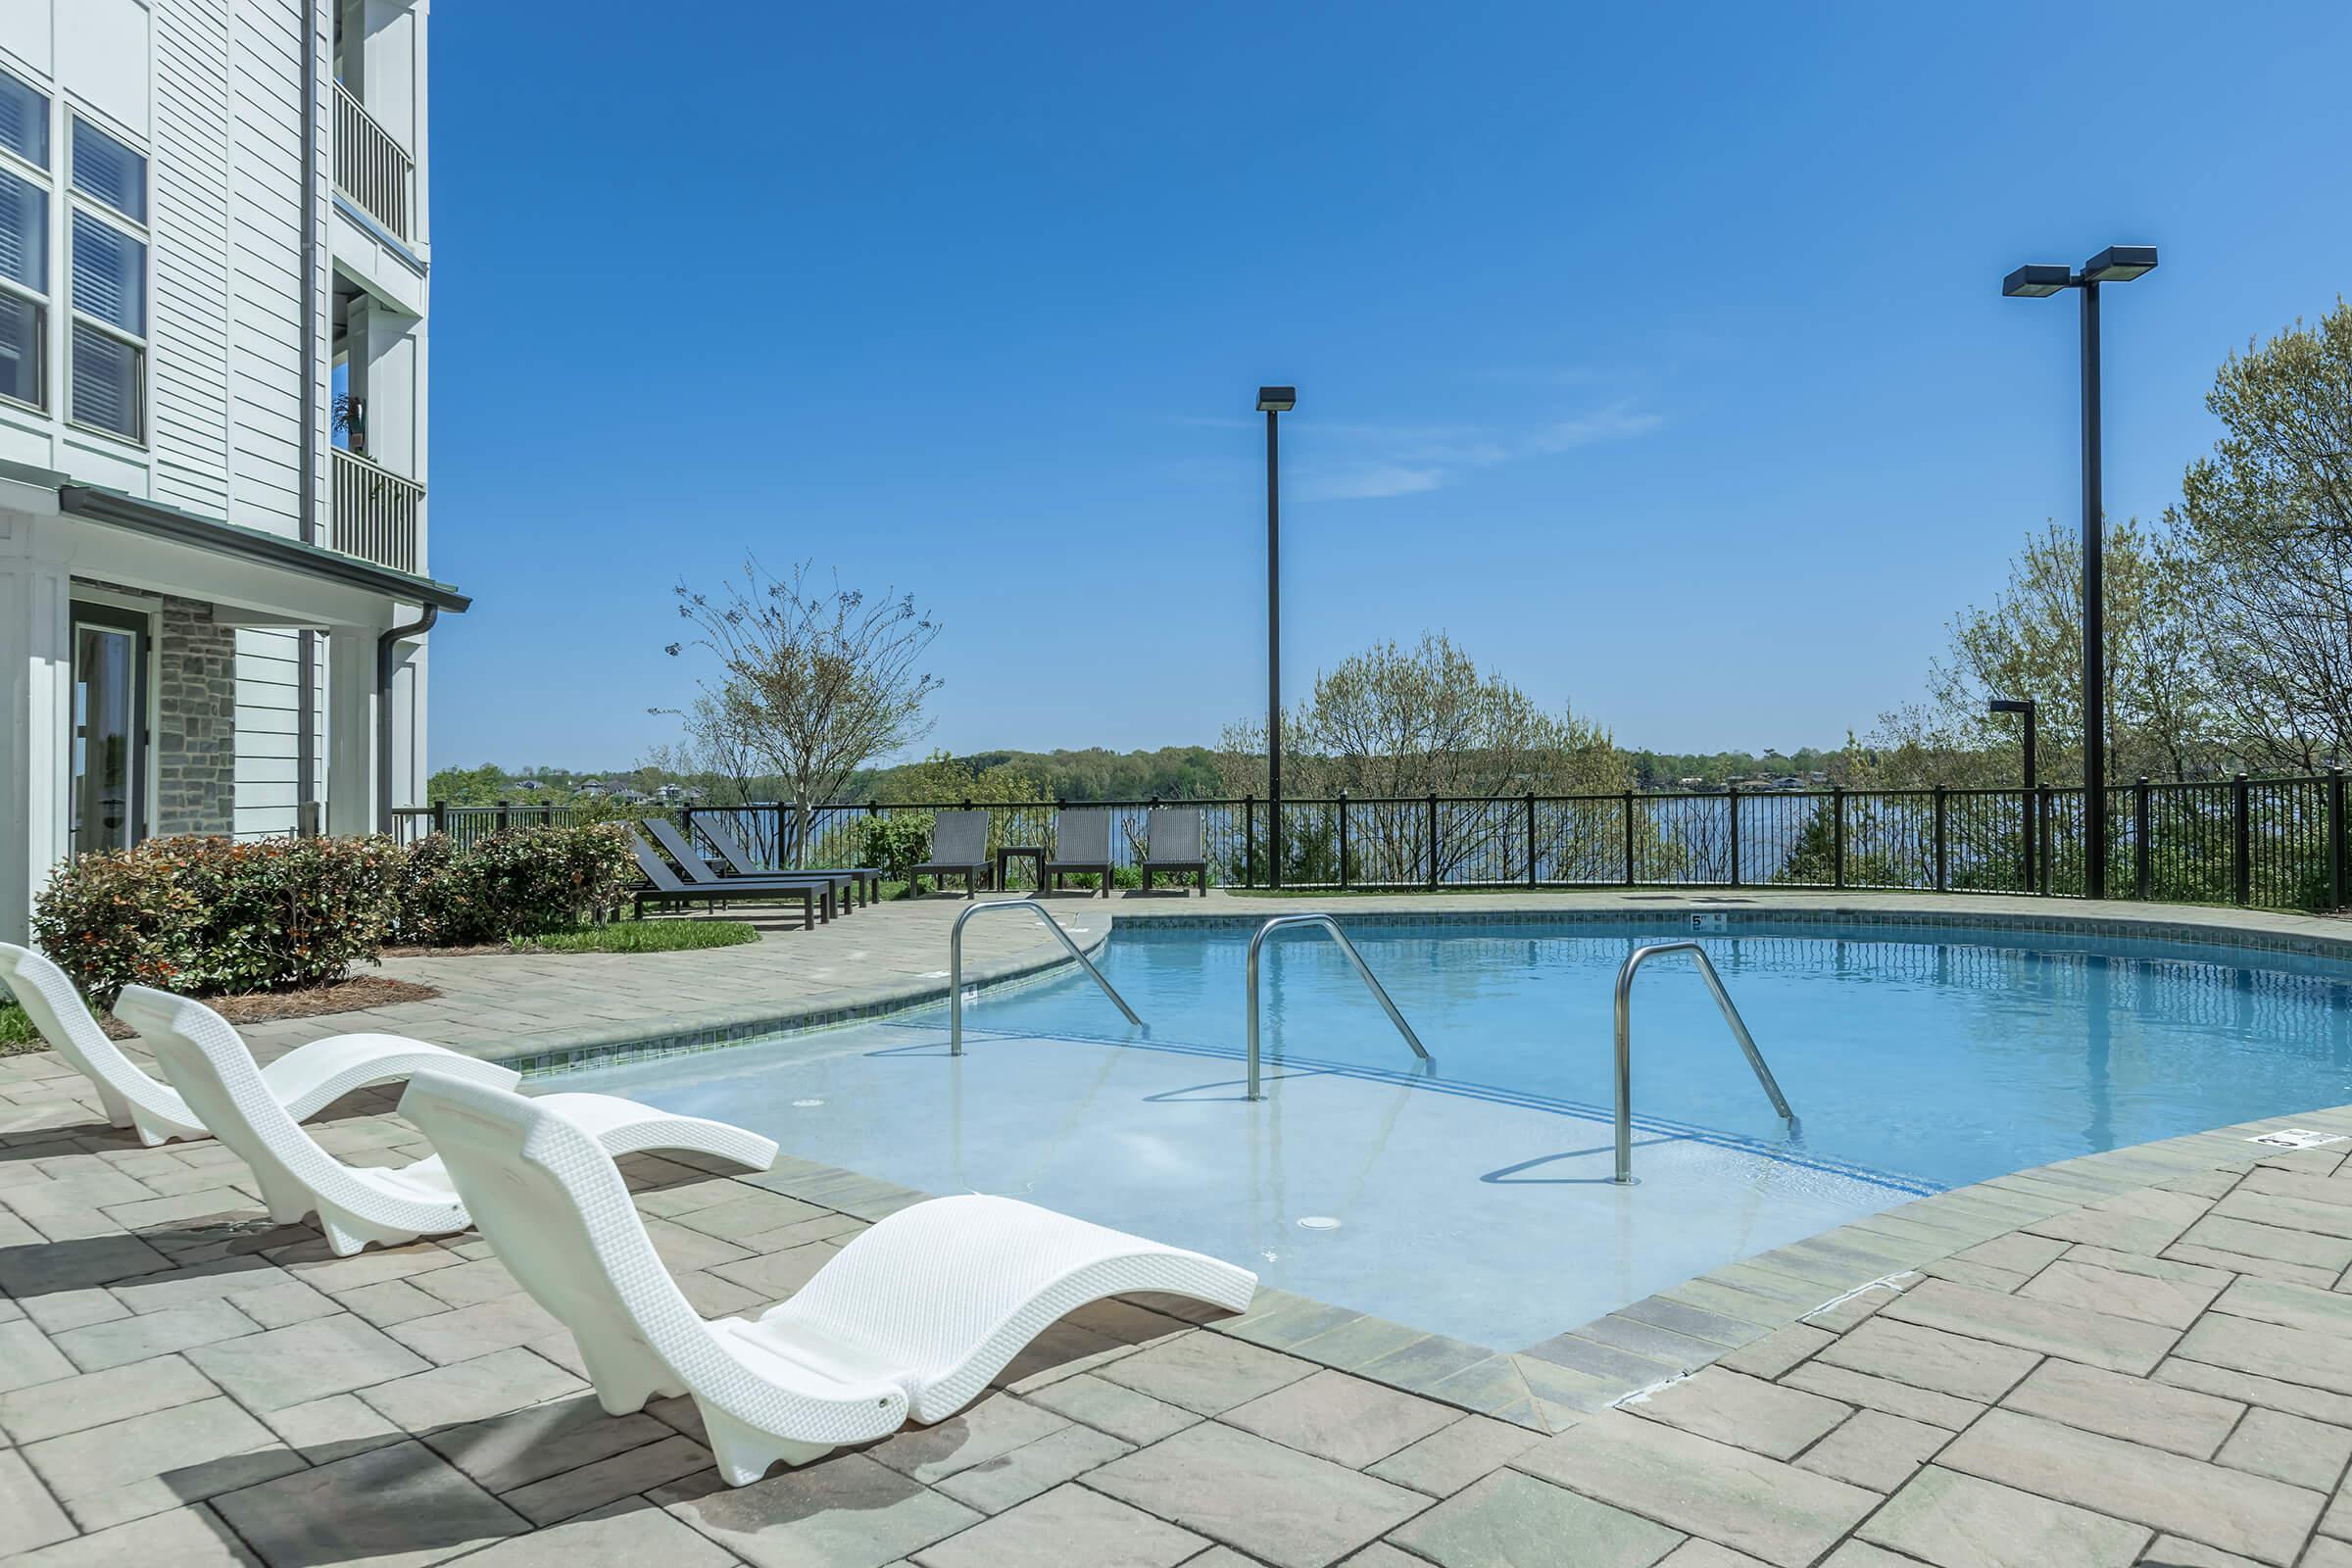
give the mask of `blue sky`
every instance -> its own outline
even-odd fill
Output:
[[[669,588],[716,581],[748,553],[914,594],[942,617],[933,743],[955,749],[1200,743],[1263,704],[1262,431],[1250,404],[1260,381],[1296,381],[1301,402],[1284,423],[1286,690],[1373,640],[1442,630],[1535,693],[1657,749],[1828,745],[1916,694],[1952,612],[1994,594],[2026,530],[2079,509],[2074,301],[2002,301],[1998,278],[2023,261],[2079,262],[2110,242],[2158,244],[2163,267],[2106,299],[2110,514],[2159,513],[2215,432],[2200,399],[2226,353],[2329,308],[2352,275],[2352,97],[2340,89],[2352,8],[2332,5],[2017,7],[1398,5],[655,7],[598,0],[551,30],[535,6],[448,6],[433,16],[433,568],[477,599],[434,635],[433,762],[618,766],[672,731],[646,710],[692,695]]]

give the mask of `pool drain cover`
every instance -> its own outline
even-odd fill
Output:
[[[801,1099],[791,1102],[795,1108],[812,1108],[821,1106],[826,1102],[821,1099]]]
[[[1336,1217],[1320,1215],[1311,1215],[1300,1218],[1298,1223],[1300,1228],[1319,1231],[1335,1230],[1341,1227],[1342,1221]]]

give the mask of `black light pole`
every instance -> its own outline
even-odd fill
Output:
[[[2005,297],[2046,297],[2068,287],[2082,291],[2082,365],[2083,673],[2084,894],[2091,899],[2106,897],[2107,830],[2102,494],[2099,285],[2135,279],[2158,266],[2155,247],[2115,245],[2091,258],[2078,273],[2056,265],[2027,265],[2007,275],[2001,289]]]
[[[1296,388],[1287,386],[1260,386],[1256,406],[1265,415],[1266,431],[1268,670],[1268,701],[1266,734],[1269,768],[1269,888],[1282,887],[1283,842],[1280,745],[1279,637],[1280,627],[1279,461],[1278,415],[1296,408]]]
[[[2035,759],[2037,710],[2034,700],[1992,699],[1987,708],[1991,714],[2017,714],[2023,717],[2023,819],[2025,836],[2024,868],[2027,890],[2032,893],[2039,887],[2035,879],[2037,771]]]

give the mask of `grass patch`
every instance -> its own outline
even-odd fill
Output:
[[[534,937],[515,939],[516,950],[541,952],[639,954],[727,947],[759,941],[759,931],[751,923],[734,920],[671,918],[620,920]]]
[[[44,1044],[22,1006],[12,1001],[0,1002],[0,1057],[44,1049]]]

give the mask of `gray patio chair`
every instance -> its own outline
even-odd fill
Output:
[[[714,850],[724,863],[714,866],[722,875],[755,877],[779,874],[763,868],[745,849],[743,843],[724,820],[697,814],[690,825]],[[865,898],[869,903],[880,897],[880,884],[886,873],[885,868],[876,866],[823,867],[810,869],[858,876],[867,883]]]
[[[879,894],[880,869],[876,868],[798,868],[770,871],[733,872],[710,864],[702,856],[684,830],[665,818],[650,817],[642,822],[690,882],[706,886],[749,879],[772,882],[812,881],[831,888],[842,912],[849,912],[853,896],[863,905]]]
[[[934,821],[930,859],[912,868],[914,877],[928,875],[943,884],[947,876],[961,876],[965,882],[967,899],[974,897],[978,886],[988,874],[987,843],[990,813],[982,809],[940,811]]]
[[[1061,810],[1056,816],[1054,856],[1043,866],[1050,884],[1059,890],[1064,874],[1100,874],[1102,896],[1108,899],[1111,887],[1110,813],[1107,809]]]
[[[1198,873],[1200,895],[1206,897],[1208,865],[1203,852],[1202,813],[1199,808],[1157,808],[1148,813],[1144,854],[1140,863],[1143,890],[1152,891],[1154,873],[1177,876],[1181,892],[1181,878],[1187,873]]]
[[[631,849],[650,886],[632,891],[636,915],[641,918],[648,904],[691,904],[699,900],[713,905],[740,902],[786,903],[799,901],[805,929],[813,929],[820,900],[825,918],[830,919],[835,910],[832,887],[808,880],[786,884],[736,878],[718,886],[686,883],[643,836],[633,831],[629,835]]]

